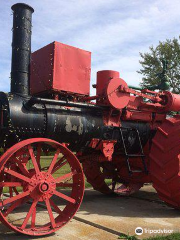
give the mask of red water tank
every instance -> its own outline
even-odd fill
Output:
[[[32,53],[31,69],[30,84],[30,91],[32,95],[40,93],[49,92],[47,93],[56,92],[60,93],[62,92],[66,92],[69,94],[85,95],[89,95],[90,91],[90,83],[91,61],[91,53],[87,51],[64,44],[58,42],[54,42]]]

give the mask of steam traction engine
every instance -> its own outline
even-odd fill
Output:
[[[54,42],[31,54],[31,21],[33,9],[25,4],[16,4],[12,6],[13,14],[13,19],[12,65],[11,74],[11,93],[0,93],[0,141],[2,153],[0,160],[0,219],[7,226],[15,231],[30,235],[44,235],[52,233],[63,226],[74,216],[82,201],[84,189],[84,173],[89,183],[98,191],[105,194],[116,194],[121,193],[129,195],[138,190],[146,183],[152,182],[160,198],[175,209],[180,207],[179,147],[180,143],[180,115],[169,117],[172,113],[180,110],[180,96],[167,91],[167,85],[164,81],[159,92],[153,90],[156,86],[151,89],[138,89],[128,86],[116,71],[101,71],[97,72],[96,96],[89,96],[90,82],[90,52],[75,48],[58,42]],[[42,218],[42,209],[48,213]],[[111,185],[107,184],[107,179],[111,180]]]

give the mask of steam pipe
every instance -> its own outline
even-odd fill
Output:
[[[17,93],[23,95],[29,95],[29,80],[30,66],[31,46],[31,42],[32,14],[35,10],[30,6],[26,4],[22,3],[18,3],[14,5],[13,5],[11,9],[13,10],[13,24],[12,49],[12,53],[11,76],[11,93]]]
[[[91,109],[95,109],[102,110],[109,108],[105,106],[99,106],[92,104],[83,103],[67,101],[58,100],[48,99],[33,97],[31,97],[28,101],[24,103],[24,106],[26,109],[30,109],[33,105],[40,103],[38,104],[47,104],[63,106],[74,107],[84,108],[89,109],[87,108]]]

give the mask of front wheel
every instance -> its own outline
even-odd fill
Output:
[[[0,220],[8,227],[14,231],[29,235],[37,236],[49,234],[56,231],[70,221],[79,208],[83,198],[84,190],[84,178],[81,166],[75,155],[64,145],[52,140],[43,138],[35,138],[22,141],[13,146],[3,154],[0,160],[0,191],[1,195],[0,208]],[[44,156],[48,149],[50,156]]]

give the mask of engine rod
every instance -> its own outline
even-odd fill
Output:
[[[58,105],[61,106],[76,107],[92,109],[104,110],[110,107],[106,106],[98,106],[93,104],[81,103],[69,101],[56,100],[50,99],[41,98],[31,97],[28,101],[24,103],[24,107],[27,109],[29,109],[34,105],[39,103],[44,104]]]

